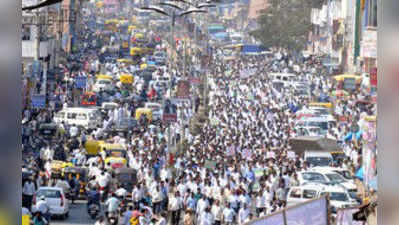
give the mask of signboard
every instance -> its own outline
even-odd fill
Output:
[[[266,158],[269,158],[267,159],[272,158],[274,159],[275,157],[275,152],[269,151],[266,153]]]
[[[163,122],[166,123],[177,122],[177,108],[176,104],[172,103],[173,102],[169,99],[167,99],[164,104],[163,107]]]
[[[190,98],[190,82],[186,80],[180,80],[177,85],[177,90],[176,97],[179,98]]]
[[[216,168],[216,162],[211,160],[206,160],[204,166],[205,168],[213,170]]]
[[[296,225],[300,224],[307,225],[328,225],[327,205],[327,201],[326,197],[322,197],[322,198],[315,200],[310,201],[297,206],[292,207],[285,210],[286,220],[287,221],[286,225]]]
[[[196,77],[189,77],[189,80],[191,84],[193,84],[197,85],[201,83],[201,79]]]
[[[287,158],[291,159],[295,159],[296,157],[295,152],[291,151],[287,151]]]
[[[282,211],[270,215],[263,218],[258,219],[252,222],[247,223],[246,225],[284,225],[284,218],[283,213]]]
[[[46,106],[46,96],[44,95],[32,95],[31,100],[31,107],[36,108],[45,108]]]
[[[372,68],[370,72],[370,85],[373,87],[377,87],[377,68]]]
[[[360,209],[356,208],[350,208],[348,209],[341,209],[337,210],[336,223],[336,225],[365,225],[363,221],[354,221],[353,218],[353,214],[357,212]]]
[[[363,33],[363,35],[361,43],[361,56],[367,58],[377,58],[377,30],[371,28],[367,28]]]
[[[36,60],[36,62],[35,60],[32,64],[32,76],[35,77],[39,77],[40,75],[41,70],[41,66],[40,62]]]
[[[75,88],[86,88],[87,78],[88,77],[81,76],[79,77],[75,77]]]

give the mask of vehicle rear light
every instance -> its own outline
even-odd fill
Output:
[[[33,205],[36,205],[36,194],[34,194],[33,197],[33,202],[32,200]]]
[[[65,196],[61,195],[61,201],[60,205],[61,207],[64,206],[64,197]]]
[[[100,190],[105,190],[105,187],[101,186],[100,185]]]

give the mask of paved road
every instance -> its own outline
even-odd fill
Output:
[[[68,219],[64,220],[58,219],[53,219],[50,224],[53,225],[70,225],[74,224],[83,225],[93,225],[95,221],[90,219],[89,215],[87,214],[86,207],[86,203],[82,201],[76,203],[76,205],[71,205],[70,203],[70,210]]]

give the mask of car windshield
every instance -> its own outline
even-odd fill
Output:
[[[41,197],[39,196],[43,196],[47,198],[60,198],[61,196],[61,195],[60,191],[56,190],[39,190],[36,195],[36,196]]]
[[[343,192],[330,192],[329,194],[330,200],[335,201],[347,201],[349,200],[347,194]]]
[[[302,175],[303,179],[307,181],[324,182],[325,180],[325,179],[322,174],[316,173],[303,173]]]
[[[315,126],[320,127],[320,129],[324,130],[328,130],[328,122],[323,122],[313,121],[309,121],[307,124],[307,126]]]
[[[341,175],[337,174],[326,174],[326,175],[330,181],[340,183],[344,181],[344,179]]]
[[[310,165],[315,166],[327,166],[331,163],[331,159],[327,157],[307,157],[306,160]]]
[[[108,80],[99,80],[98,83],[101,84],[110,84],[110,81]]]

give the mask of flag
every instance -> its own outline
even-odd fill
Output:
[[[226,152],[228,156],[234,156],[235,154],[235,147],[233,146],[229,146],[231,147],[228,147]]]
[[[246,159],[251,159],[252,155],[252,153],[250,149],[244,148],[246,149],[243,149],[242,153],[241,153],[243,158]]]

